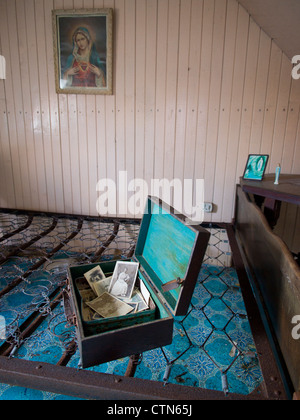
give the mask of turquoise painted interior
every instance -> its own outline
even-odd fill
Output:
[[[137,259],[146,270],[155,285],[160,292],[174,311],[180,296],[180,287],[167,293],[163,292],[162,285],[179,277],[183,279],[185,277],[193,250],[196,237],[196,232],[156,204],[151,202],[151,212],[145,215],[141,227],[135,255]]]
[[[144,283],[150,293],[151,297],[155,304],[157,309],[156,312],[156,319],[161,319],[170,317],[170,315],[166,310],[151,287],[149,285],[147,281],[144,276],[140,273],[139,272],[139,277]]]

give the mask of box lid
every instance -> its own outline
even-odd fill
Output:
[[[149,196],[147,202],[141,225],[135,252],[135,258],[140,264],[142,273],[146,272],[147,276],[161,301],[167,306],[173,316],[182,316],[186,314],[189,308],[192,297],[209,239],[210,233],[199,225],[190,225],[184,215],[180,214],[171,207],[157,198]]]

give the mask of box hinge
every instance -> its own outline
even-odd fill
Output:
[[[163,291],[166,292],[173,290],[179,287],[184,285],[185,280],[179,277],[176,279],[172,280],[168,282],[163,285],[162,286]]]

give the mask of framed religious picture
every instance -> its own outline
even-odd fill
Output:
[[[57,93],[74,94],[101,94],[112,95],[112,45],[113,9],[83,9],[81,10],[52,10],[53,22],[54,56]]]
[[[243,176],[243,179],[248,180],[254,180],[261,181],[263,178],[266,168],[269,157],[269,155],[257,154],[250,154],[248,157],[246,165]]]

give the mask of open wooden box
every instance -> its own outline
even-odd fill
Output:
[[[100,264],[103,271],[107,276],[113,272],[116,261],[70,267],[68,276],[69,286],[69,295],[65,303],[65,307],[68,318],[76,325],[77,336],[82,367],[85,368],[171,344],[172,343],[174,316],[184,316],[188,311],[210,235],[208,231],[197,225],[190,225],[185,217],[166,204],[156,198],[148,197],[144,215],[142,221],[134,256],[132,260],[139,263],[138,281],[143,281],[149,292],[153,303],[149,310],[136,314],[131,314],[118,318],[103,320],[99,323],[91,321],[88,326],[81,316],[81,299],[76,287],[76,279],[82,277],[85,272]]]

